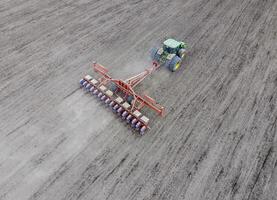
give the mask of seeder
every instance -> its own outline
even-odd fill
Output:
[[[165,111],[164,107],[157,103],[154,99],[147,95],[141,95],[135,92],[134,88],[163,64],[168,65],[170,70],[175,71],[179,68],[180,62],[184,55],[178,55],[178,51],[184,53],[183,45],[184,43],[176,41],[172,39],[169,39],[164,42],[163,48],[157,49],[154,48],[151,52],[152,59],[153,61],[151,66],[139,74],[127,79],[128,80],[115,79],[110,76],[107,69],[103,66],[95,62],[93,64],[93,68],[101,77],[97,79],[93,78],[89,75],[80,80],[80,85],[93,95],[98,97],[104,104],[111,108],[112,111],[118,115],[135,129],[138,130],[142,136],[149,127],[149,118],[142,114],[141,112],[144,107],[147,107],[155,112],[160,116],[165,116]]]

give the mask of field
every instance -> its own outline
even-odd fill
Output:
[[[220,200],[224,199],[277,200],[277,0],[271,0],[89,0],[16,0],[1,0],[0,5],[0,200],[68,200],[75,199],[106,200],[138,200]],[[156,117],[150,110],[146,115],[151,117],[151,129],[142,137],[137,134],[93,97],[79,88],[78,82],[86,74],[95,75],[90,64],[95,60],[107,67],[113,76],[124,79],[143,70],[151,64],[149,50],[154,46],[158,46],[167,37],[185,41],[189,44],[189,52],[179,72],[173,73],[163,67],[146,79],[139,88],[154,98],[166,108],[166,118]]]

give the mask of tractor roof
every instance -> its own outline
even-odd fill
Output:
[[[165,45],[171,48],[178,48],[181,43],[182,42],[179,42],[173,39],[168,39],[164,41],[164,45]]]

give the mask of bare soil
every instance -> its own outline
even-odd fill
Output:
[[[277,200],[277,14],[277,0],[136,0],[132,1],[124,0],[40,0],[1,0],[0,7],[0,200],[56,200],[83,199],[102,200],[106,199],[119,200],[141,199],[146,200],[156,200],[178,199],[183,200],[260,199]],[[149,52],[150,48],[159,44],[169,36],[189,43],[189,52],[179,72],[173,73],[164,68],[160,69],[143,83],[140,87],[166,107],[166,118],[159,118],[149,112],[152,128],[143,138],[134,132],[99,102],[79,88],[78,81],[86,74],[94,75],[91,66],[92,61],[96,60],[108,68],[111,74],[119,78],[125,78],[138,72],[150,65]]]

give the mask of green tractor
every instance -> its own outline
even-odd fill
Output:
[[[163,47],[161,48],[153,48],[151,51],[151,57],[153,61],[157,62],[161,65],[164,65],[169,68],[169,70],[173,71],[173,72],[179,69],[182,61],[184,58],[186,54],[187,45],[186,43],[177,41],[173,39],[168,39],[163,42]]]

